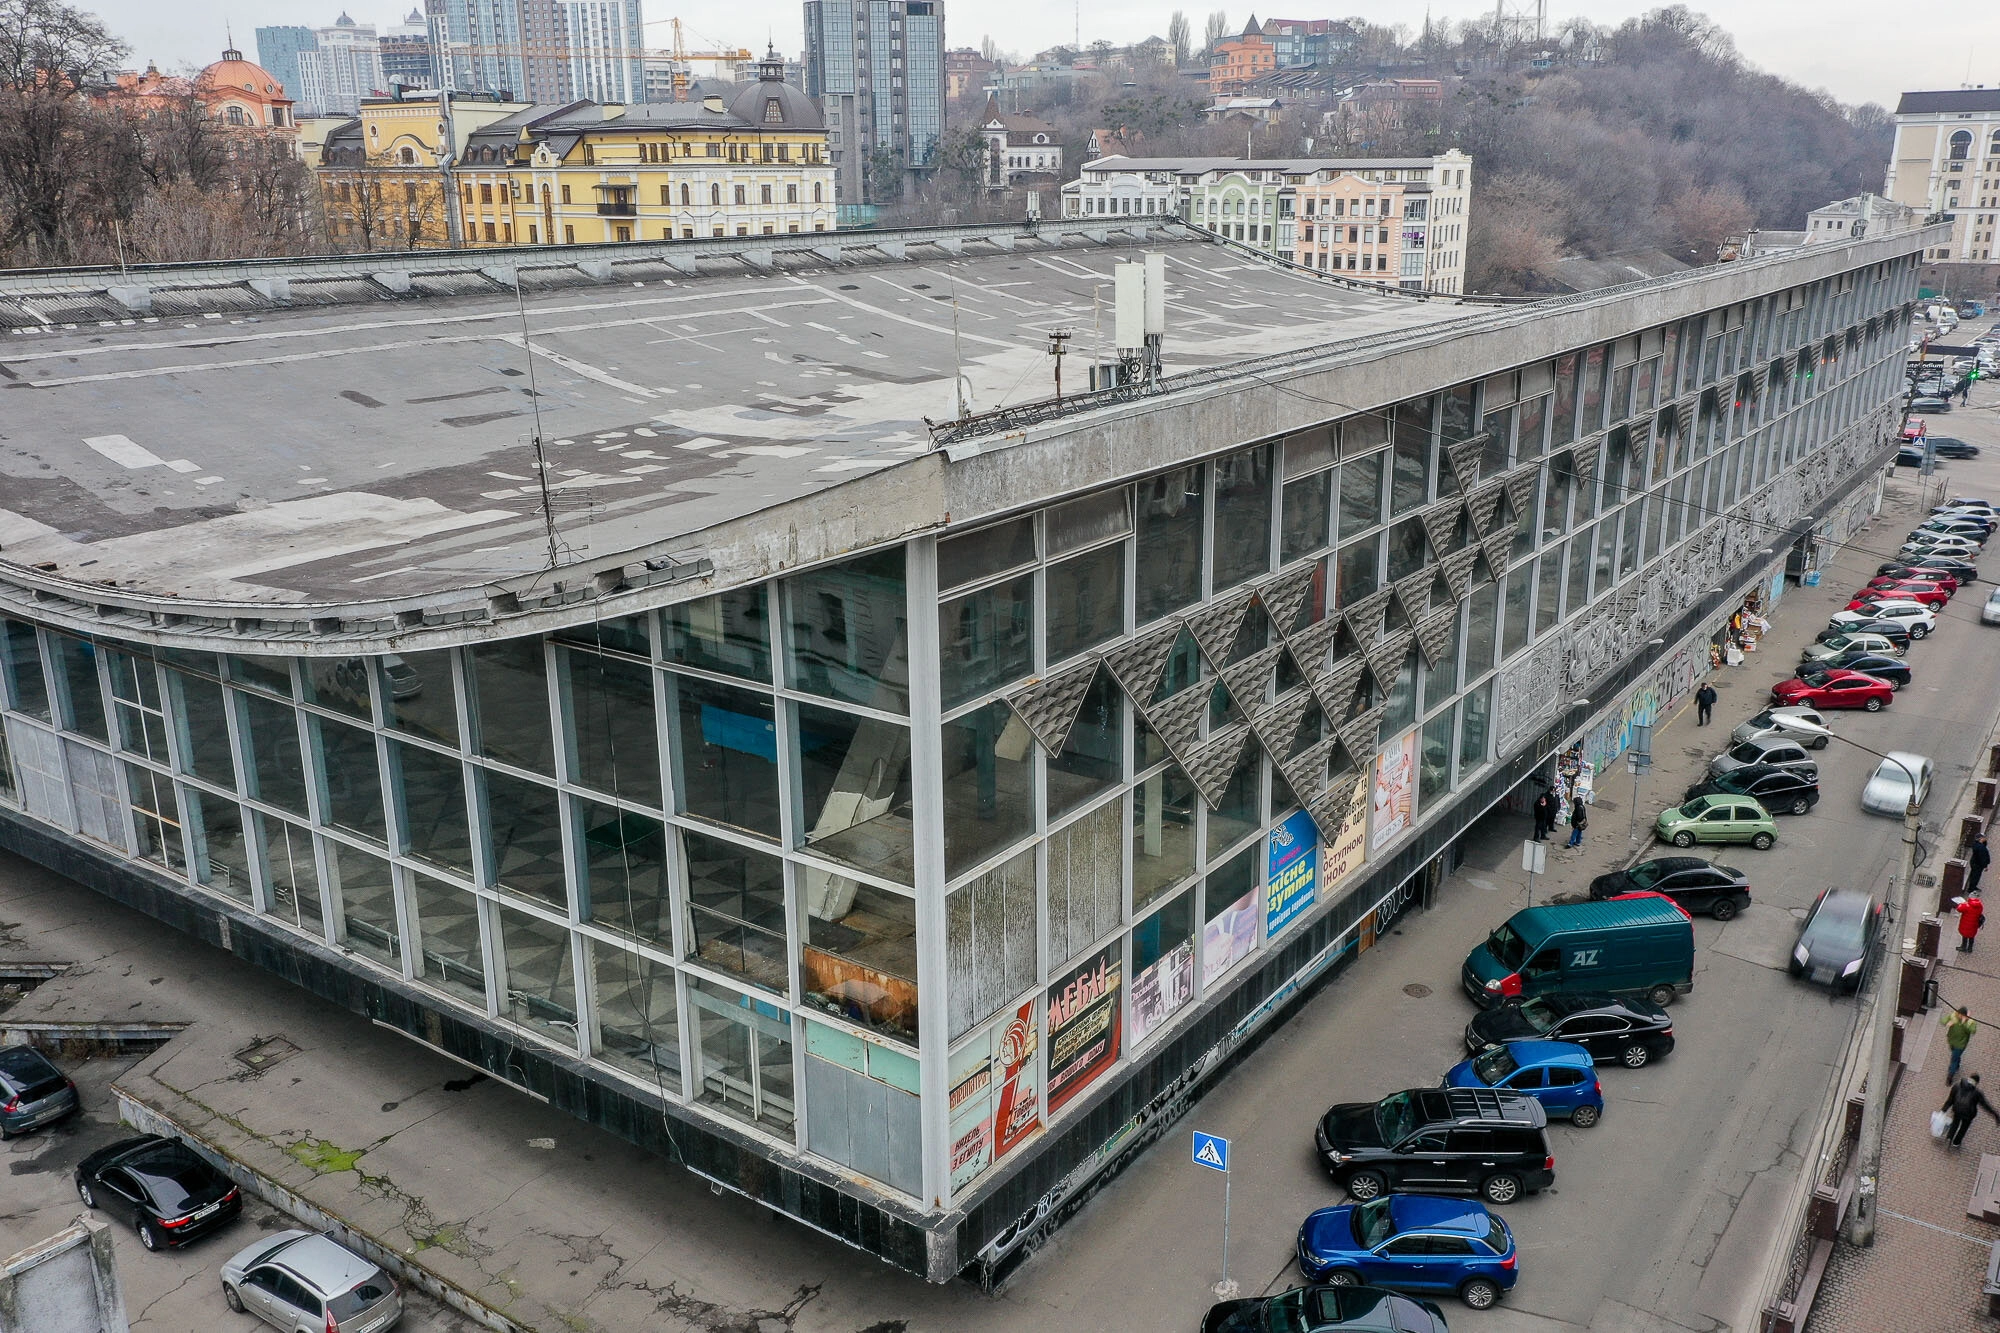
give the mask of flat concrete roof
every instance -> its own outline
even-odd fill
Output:
[[[547,567],[533,440],[539,416],[564,563],[637,550],[847,485],[932,450],[926,422],[955,416],[955,362],[974,412],[1050,396],[1049,329],[1073,329],[1064,388],[1084,390],[1096,349],[1111,353],[1113,263],[1153,250],[1165,254],[1170,291],[1163,363],[1168,374],[1468,316],[1477,307],[1350,289],[1182,232],[1146,241],[1051,228],[1000,251],[770,268],[685,275],[654,263],[643,279],[532,285],[521,300],[489,279],[466,282],[473,294],[384,295],[318,308],[248,300],[229,310],[167,315],[157,294],[150,318],[45,325],[0,339],[0,560],[137,593],[260,603],[355,603],[475,587]],[[491,251],[478,263],[506,264],[511,252]]]

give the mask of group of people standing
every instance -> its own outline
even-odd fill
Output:
[[[1550,791],[1545,788],[1539,793],[1532,807],[1534,818],[1534,841],[1546,841],[1555,830],[1563,803]],[[1569,810],[1570,834],[1565,846],[1569,848],[1580,848],[1588,820],[1588,806],[1580,796],[1571,800]]]

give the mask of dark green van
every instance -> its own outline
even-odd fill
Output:
[[[1692,922],[1679,907],[1662,897],[1529,907],[1514,914],[1465,959],[1461,980],[1468,997],[1484,1008],[1514,997],[1530,997],[1560,991],[1583,991],[1644,998],[1663,1006],[1691,990],[1694,950]]]

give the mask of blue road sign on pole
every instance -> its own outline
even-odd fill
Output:
[[[1228,1172],[1229,1140],[1199,1131],[1193,1131],[1193,1163],[1224,1173]]]

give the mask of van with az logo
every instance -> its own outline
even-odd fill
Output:
[[[1462,968],[1462,985],[1469,997],[1483,1008],[1517,997],[1527,998],[1566,990],[1642,998],[1663,1007],[1692,989],[1694,948],[1692,920],[1667,898],[1651,897],[1532,907],[1518,911],[1469,954]]]

